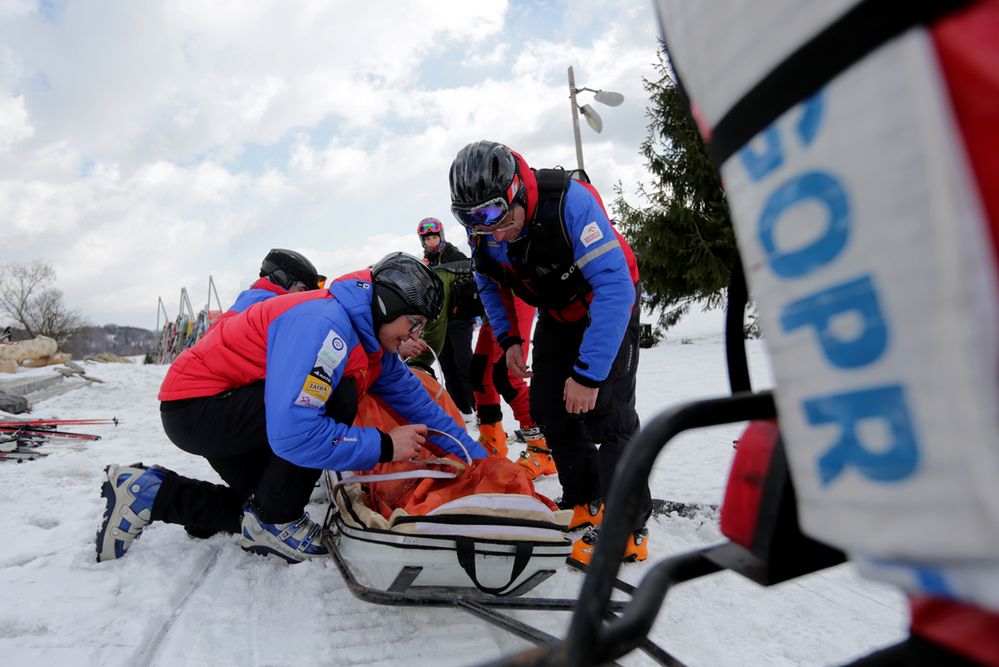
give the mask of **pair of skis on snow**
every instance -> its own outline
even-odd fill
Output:
[[[91,441],[101,440],[101,436],[93,434],[57,430],[62,426],[76,426],[118,424],[117,418],[109,419],[51,419],[29,420],[0,420],[0,461],[10,461],[19,462],[43,457],[48,455],[35,449],[52,438],[61,439]],[[3,451],[9,447],[10,451]]]

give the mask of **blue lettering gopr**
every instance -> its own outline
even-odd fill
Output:
[[[758,236],[771,268],[776,275],[785,279],[800,278],[829,263],[837,257],[846,245],[849,237],[850,221],[848,200],[838,180],[827,172],[809,171],[794,177],[777,188],[766,201],[758,222]],[[785,213],[793,207],[810,202],[818,203],[826,209],[827,216],[825,232],[802,249],[786,252],[779,249],[775,237],[775,230]]]
[[[840,368],[856,368],[869,364],[882,355],[888,344],[888,331],[883,319],[879,301],[870,275],[821,291],[785,306],[780,318],[781,327],[786,332],[809,325],[814,329],[825,357],[833,366]],[[860,322],[860,331],[848,340],[841,339],[832,325],[835,318],[852,315]]]
[[[814,426],[834,424],[839,427],[839,438],[818,456],[817,470],[822,486],[828,486],[850,467],[870,480],[883,483],[899,482],[911,476],[919,467],[920,453],[903,386],[890,385],[804,399],[801,405],[808,423]],[[849,196],[834,173],[813,168],[786,178],[768,195],[757,222],[757,238],[771,272],[783,281],[803,278],[834,262],[849,245],[853,220]],[[784,305],[779,310],[779,323],[784,333],[811,326],[825,360],[836,370],[852,370],[868,366],[883,356],[890,345],[890,326],[886,323],[872,274],[818,290]],[[786,156],[779,125],[775,122],[739,152],[739,158],[751,181],[760,182],[785,164]],[[818,205],[826,217],[823,230],[796,248],[778,247],[776,230],[780,224],[793,224],[786,214],[801,205]],[[803,148],[812,144],[823,125],[825,104],[821,93],[802,103],[792,131]],[[859,422],[880,419],[890,436],[888,446],[865,447],[858,430]],[[860,327],[844,334],[844,327],[835,327],[841,317],[853,317]]]
[[[840,437],[819,459],[818,466],[822,485],[828,485],[851,466],[867,478],[882,482],[896,482],[910,476],[919,465],[919,454],[903,387],[894,385],[808,399],[802,401],[807,421],[813,425],[835,424],[840,430]],[[880,420],[887,426],[890,437],[890,443],[877,443],[877,452],[863,445],[858,432],[858,424],[865,420]]]

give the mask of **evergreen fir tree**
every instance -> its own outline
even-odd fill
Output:
[[[649,119],[648,134],[640,149],[654,180],[652,186],[641,185],[638,193],[649,205],[636,208],[627,204],[619,185],[614,205],[622,232],[636,253],[641,273],[645,305],[660,313],[659,326],[669,329],[694,303],[701,302],[709,308],[722,307],[737,251],[727,203],[719,177],[696,127],[689,117],[673,80],[662,49],[659,49],[657,71],[663,76],[657,81],[644,80],[644,87],[650,93],[651,105],[646,114]]]

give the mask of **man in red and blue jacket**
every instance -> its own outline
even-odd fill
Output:
[[[639,330],[640,290],[637,263],[626,241],[611,224],[595,188],[560,169],[532,169],[520,155],[497,142],[481,141],[466,145],[457,155],[450,170],[452,212],[467,229],[482,302],[511,371],[522,377],[532,377],[530,389],[531,416],[541,427],[554,458],[563,492],[561,506],[575,511],[570,528],[590,526],[595,529],[602,519],[602,498],[606,497],[618,459],[639,424],[635,401]],[[515,321],[499,288],[510,288],[518,297],[538,308],[539,317],[534,336],[533,373],[527,368],[522,348],[524,341],[510,322]],[[651,498],[646,487],[642,515],[634,527],[626,558],[643,561],[647,553],[647,532],[643,529],[651,509]],[[573,558],[587,563],[597,535],[594,529],[575,544]]]
[[[214,326],[196,346],[184,352],[171,366],[160,390],[162,420],[166,434],[182,450],[205,457],[229,486],[191,480],[158,468],[108,466],[104,494],[109,503],[98,539],[98,561],[121,557],[148,522],[158,520],[201,528],[242,533],[241,545],[246,551],[277,555],[292,563],[327,553],[318,543],[319,527],[303,512],[321,470],[368,470],[380,462],[409,459],[423,453],[428,427],[453,436],[431,440],[447,453],[483,458],[487,453],[433,401],[396,353],[402,342],[417,335],[428,320],[439,316],[443,297],[440,279],[420,261],[402,253],[393,253],[368,270],[342,276],[327,289],[269,298]],[[360,395],[376,393],[409,424],[385,433],[377,429],[352,426]]]

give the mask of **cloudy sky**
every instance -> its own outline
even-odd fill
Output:
[[[535,166],[575,165],[566,67],[574,66],[577,86],[620,91],[627,101],[616,109],[595,104],[590,93],[581,93],[579,103],[593,103],[605,122],[600,136],[581,123],[586,170],[609,202],[617,181],[631,194],[645,174],[638,151],[646,129],[643,77],[655,78],[656,28],[650,5],[632,0],[472,2],[466,0],[390,1],[153,0],[131,1],[0,0],[0,264],[41,259],[55,267],[66,304],[94,322],[155,328],[159,296],[173,318],[178,312],[180,287],[187,286],[196,310],[205,304],[212,275],[225,308],[256,277],[261,259],[272,246],[300,250],[330,277],[359,268],[396,249],[419,252],[414,227],[423,216],[441,217],[451,240],[463,241],[449,210],[448,168],[456,152],[468,142],[485,138],[509,144]]]

